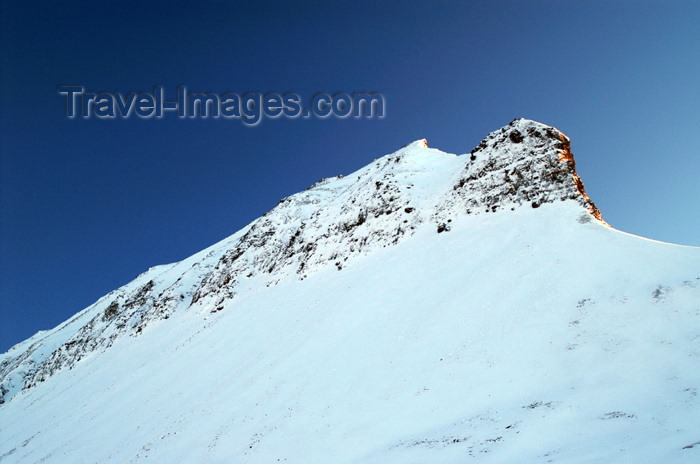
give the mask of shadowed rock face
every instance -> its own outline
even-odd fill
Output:
[[[220,311],[251,278],[263,279],[256,282],[271,286],[286,278],[304,279],[308,274],[329,266],[342,270],[349,260],[378,248],[394,245],[414,234],[418,227],[429,224],[436,233],[449,232],[451,220],[464,215],[484,214],[521,207],[534,208],[557,201],[573,201],[582,206],[582,218],[602,220],[599,210],[586,194],[581,180],[577,175],[568,137],[552,127],[524,119],[518,119],[488,135],[470,154],[458,156],[428,148],[426,140],[418,140],[350,175],[323,179],[306,190],[281,200],[276,207],[230,238],[179,263],[154,268],[123,287],[114,291],[54,330],[39,334],[13,348],[0,358],[0,404],[19,391],[46,380],[61,368],[71,368],[89,353],[108,349],[118,337],[137,336],[152,323],[162,323],[177,311]]]

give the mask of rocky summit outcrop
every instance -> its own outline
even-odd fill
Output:
[[[458,183],[454,187],[455,195],[466,208],[467,213],[474,211],[494,211],[506,206],[528,204],[535,208],[545,203],[562,200],[573,200],[585,207],[595,219],[602,220],[601,213],[585,192],[583,183],[575,169],[575,164],[568,137],[556,129],[530,120],[516,119],[506,126],[488,135],[469,155],[469,160]]]
[[[323,179],[304,191],[281,200],[276,207],[231,237],[181,262],[153,268],[130,283],[110,293],[57,328],[40,333],[14,347],[0,357],[0,404],[19,392],[44,381],[61,369],[71,368],[88,354],[109,348],[118,337],[137,336],[152,324],[164,323],[176,311],[218,312],[236,297],[241,288],[257,285],[274,285],[286,278],[303,279],[320,268],[333,267],[341,271],[350,260],[379,248],[395,245],[427,225],[437,233],[449,232],[451,222],[458,217],[527,208],[537,208],[547,203],[569,201],[581,206],[580,221],[602,220],[600,212],[586,194],[581,180],[577,175],[568,137],[556,129],[530,120],[516,119],[506,126],[490,134],[468,154],[458,156],[429,148],[425,140],[417,140],[349,175]]]

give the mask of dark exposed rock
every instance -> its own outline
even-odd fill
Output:
[[[511,131],[509,135],[509,139],[514,143],[521,143],[524,139],[521,133],[516,129],[515,129]]]
[[[494,211],[507,204],[529,204],[535,208],[543,204],[561,200],[573,200],[585,207],[596,219],[603,221],[599,210],[586,194],[583,183],[575,171],[575,163],[571,152],[569,138],[556,129],[530,120],[516,119],[507,126],[490,134],[470,153],[478,158],[465,166],[463,174],[453,188],[454,193],[451,202],[464,205],[467,211]]]

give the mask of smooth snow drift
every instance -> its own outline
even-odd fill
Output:
[[[700,463],[700,368],[700,249],[656,242],[616,231],[605,224],[576,174],[568,138],[553,128],[521,118],[491,134],[469,154],[458,156],[432,149],[421,139],[348,176],[324,179],[307,190],[282,200],[277,207],[229,238],[178,263],[156,267],[109,294],[52,331],[40,332],[0,356],[0,463],[413,463],[540,463],[545,462]]]

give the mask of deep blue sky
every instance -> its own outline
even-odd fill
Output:
[[[193,3],[3,2],[0,27],[0,353],[41,329],[50,329],[151,266],[180,260],[229,235],[274,206],[279,199],[303,189],[323,177],[350,172],[414,140],[426,137],[430,146],[454,153],[467,153],[482,137],[519,116],[556,126],[572,138],[572,149],[587,190],[609,223],[618,229],[663,241],[700,246],[700,191],[697,180],[700,167],[700,5],[696,2],[376,2],[199,2]],[[236,120],[180,120],[172,114],[162,119],[67,119],[58,84],[81,84],[91,91],[149,91],[159,83],[172,95],[180,83],[192,90],[219,92],[293,91],[308,99],[316,92],[375,91],[385,95],[388,110],[385,119],[265,120],[257,127],[246,127]]]

